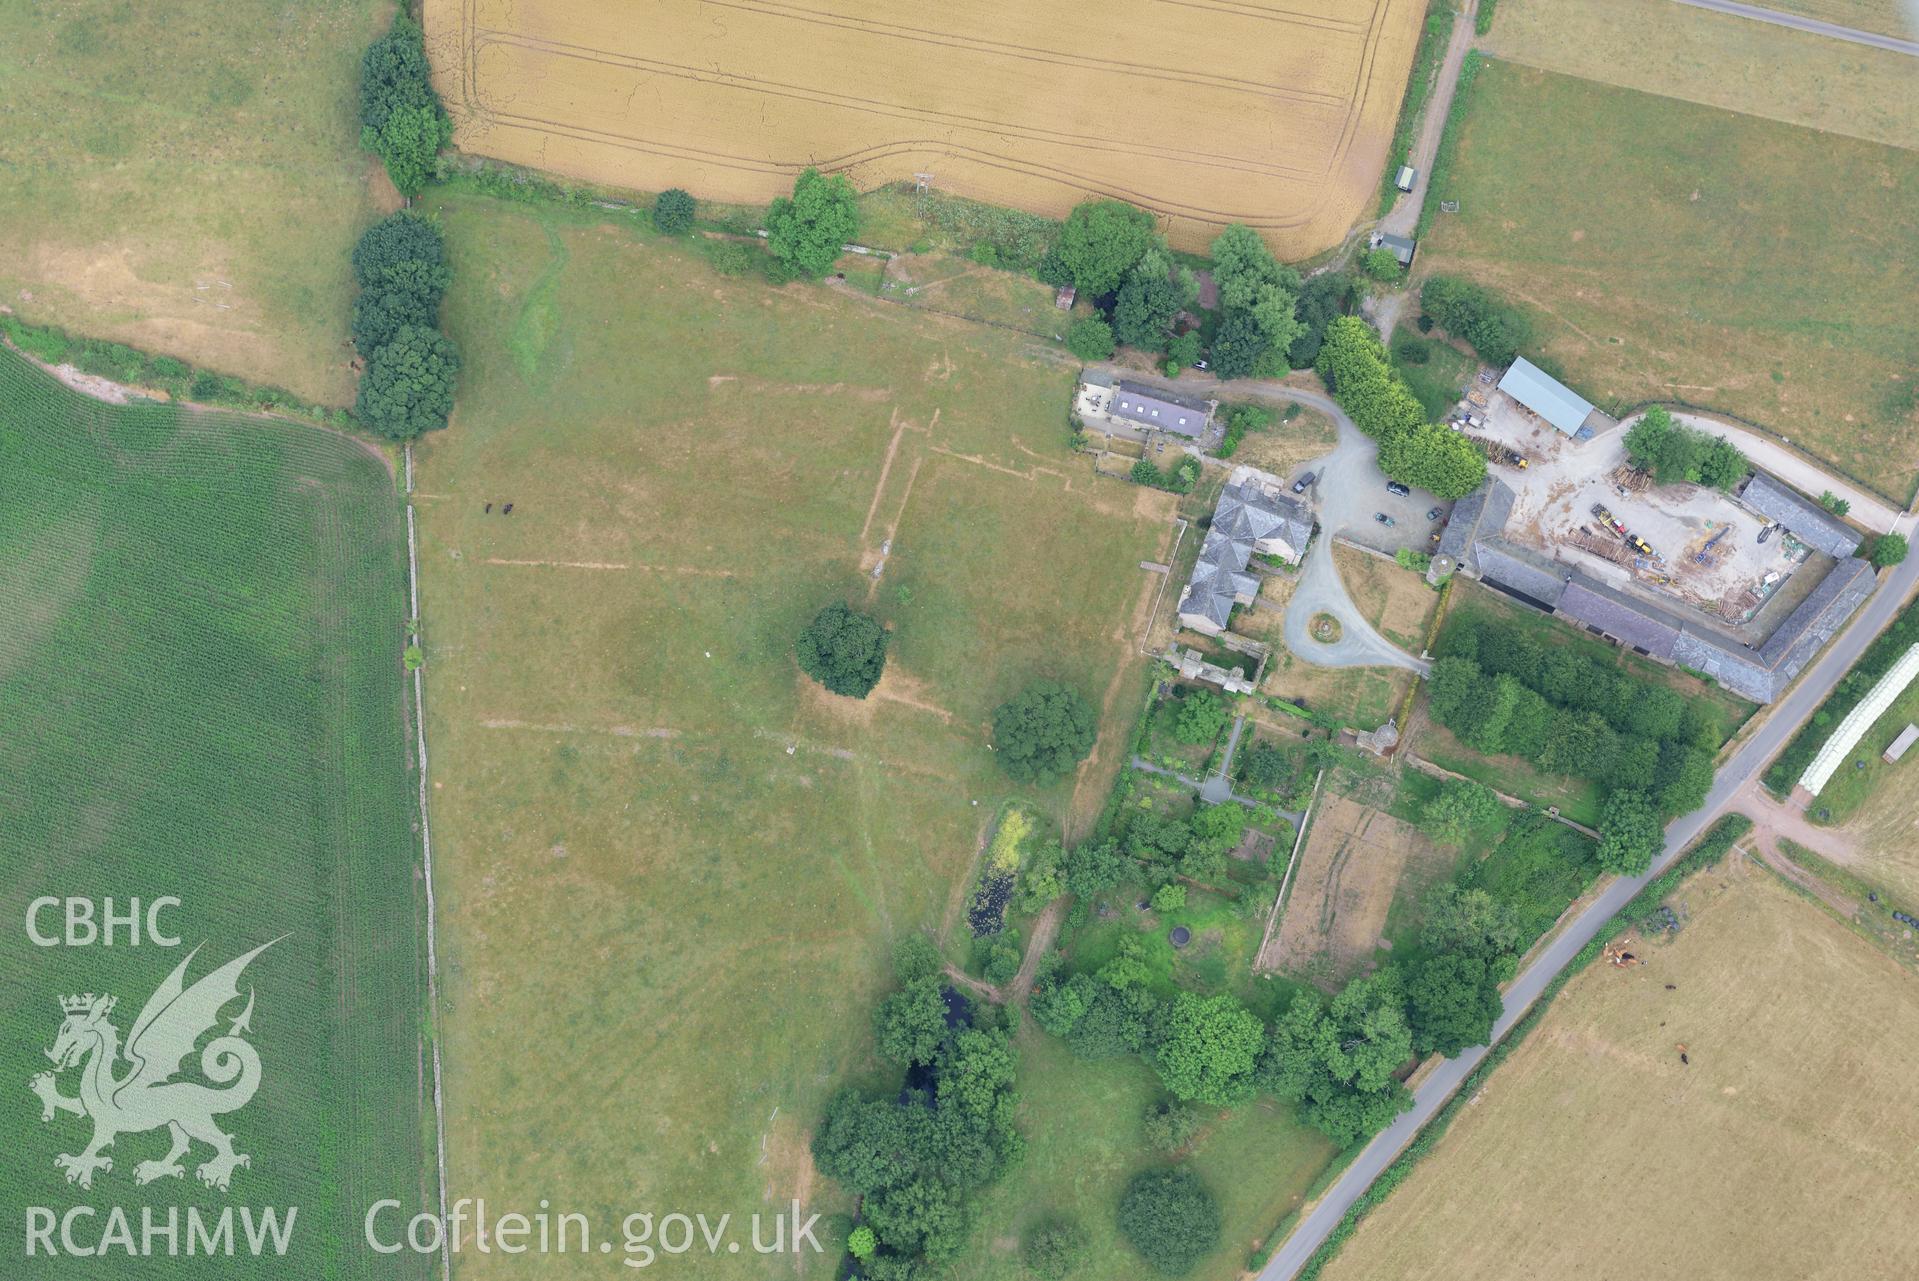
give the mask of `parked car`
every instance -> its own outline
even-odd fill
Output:
[[[1202,371],[1206,371],[1210,369],[1210,365],[1205,358],[1197,359],[1193,362],[1193,368]]]
[[[1392,516],[1382,512],[1376,512],[1374,519],[1379,523],[1386,526],[1393,526],[1397,523]]]
[[[1443,509],[1436,506],[1428,511],[1427,516],[1428,520],[1436,521],[1440,519],[1443,513]]]
[[[1389,492],[1397,496],[1405,497],[1410,495],[1411,491],[1407,486],[1399,482],[1389,480],[1386,487]]]
[[[1316,473],[1307,470],[1292,484],[1291,491],[1295,494],[1302,494],[1316,479]]]

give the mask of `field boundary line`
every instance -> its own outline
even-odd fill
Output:
[[[441,1053],[438,1018],[436,906],[428,802],[428,763],[425,732],[423,664],[413,668],[417,754],[419,763],[419,800],[426,910],[429,1022],[432,1058],[440,1223],[447,1222],[447,1166]],[[409,598],[410,602],[409,645],[420,645],[419,588],[415,507],[411,500],[414,476],[410,443],[403,447],[408,545]],[[443,1281],[451,1281],[451,1248],[443,1232],[440,1247]]]
[[[1317,774],[1312,798],[1301,816],[1292,853],[1258,950],[1255,954],[1256,968],[1271,941],[1275,929],[1284,911],[1288,889],[1309,829],[1320,795],[1326,770],[1322,767]]]

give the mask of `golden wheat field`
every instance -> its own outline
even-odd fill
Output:
[[[1257,226],[1283,257],[1302,258],[1336,243],[1375,193],[1425,8],[1418,0],[1037,0],[956,0],[933,6],[902,0],[652,0],[640,7],[585,0],[425,0],[425,25],[437,83],[455,118],[460,150],[596,182],[648,190],[680,186],[707,200],[760,203],[786,190],[804,166],[845,173],[861,190],[928,172],[941,190],[1058,216],[1089,194],[1122,198],[1162,214],[1174,245],[1198,249],[1231,221]]]

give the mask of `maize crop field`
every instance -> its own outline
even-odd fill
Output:
[[[423,1278],[439,1274],[432,1255],[377,1255],[365,1246],[361,1223],[374,1200],[398,1199],[406,1216],[436,1202],[418,854],[401,664],[405,607],[403,521],[390,472],[361,442],[313,427],[154,403],[109,404],[77,394],[13,352],[0,348],[0,957],[7,981],[0,990],[0,1210],[8,1277]],[[93,1117],[56,1109],[47,1121],[28,1088],[61,1034],[66,994],[113,994],[110,1022],[124,1042],[147,1000],[194,949],[186,984],[267,943],[217,1014],[217,1035],[240,1034],[259,1057],[257,1093],[213,1119],[246,1157],[223,1190],[196,1177],[214,1149],[195,1140],[178,1175],[136,1181],[137,1166],[167,1156],[167,1129],[122,1130],[84,1189],[54,1165],[89,1143]],[[184,1223],[190,1207],[208,1224],[233,1211],[234,1256],[169,1258],[166,1238],[143,1239],[143,1213]],[[54,1231],[55,1254],[26,1255],[34,1206],[61,1217],[89,1205],[96,1214],[73,1221],[76,1245],[105,1248],[100,1257],[77,1257]],[[249,1255],[241,1209],[293,1218],[284,1254]],[[85,1101],[84,1059],[56,1072],[58,1091]],[[190,1051],[175,1079],[224,1084]],[[106,1240],[112,1209],[131,1220],[130,1250]]]

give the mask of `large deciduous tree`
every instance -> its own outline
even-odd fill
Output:
[[[1486,1044],[1502,1007],[1497,985],[1485,959],[1479,956],[1457,953],[1444,953],[1428,958],[1418,966],[1407,985],[1408,1011],[1416,1050],[1452,1056],[1469,1045]]]
[[[1197,1175],[1181,1167],[1169,1170],[1145,1170],[1132,1177],[1119,1204],[1117,1218],[1120,1231],[1145,1260],[1163,1275],[1175,1277],[1186,1275],[1219,1244],[1221,1215],[1215,1197]]]
[[[853,610],[842,602],[833,602],[820,611],[796,641],[796,653],[801,669],[831,692],[853,698],[865,698],[881,678],[890,633],[876,620]]]
[[[1042,680],[1033,682],[1015,698],[997,708],[993,717],[993,748],[1002,771],[1019,783],[1046,783],[1070,771],[1091,752],[1096,735],[1097,719],[1092,705],[1076,691],[1053,681]]]
[[[1599,863],[1607,870],[1629,877],[1645,872],[1663,844],[1663,828],[1657,811],[1645,793],[1623,789],[1608,796],[1602,806],[1599,825],[1601,838],[1598,849]]]
[[[1073,209],[1063,225],[1055,252],[1078,291],[1095,298],[1113,292],[1158,239],[1151,214],[1118,200],[1087,201]]]
[[[1179,1099],[1225,1107],[1245,1100],[1255,1092],[1254,1071],[1265,1040],[1265,1030],[1259,1019],[1227,993],[1204,998],[1190,992],[1179,992],[1166,1011],[1163,1032],[1154,1061],[1163,1084]]]
[[[401,13],[387,33],[367,48],[362,61],[360,92],[361,141],[364,148],[380,155],[396,188],[405,196],[417,193],[431,173],[436,153],[451,139],[452,125],[431,86],[421,28]]]
[[[355,413],[376,434],[403,441],[446,425],[453,407],[455,383],[461,360],[453,341],[435,330],[417,324],[400,327],[389,342],[374,352],[361,379]]]
[[[797,278],[820,279],[829,273],[841,254],[844,245],[856,238],[860,224],[857,194],[844,175],[826,176],[810,167],[797,178],[792,196],[776,198],[768,208],[767,223],[769,249]]]

